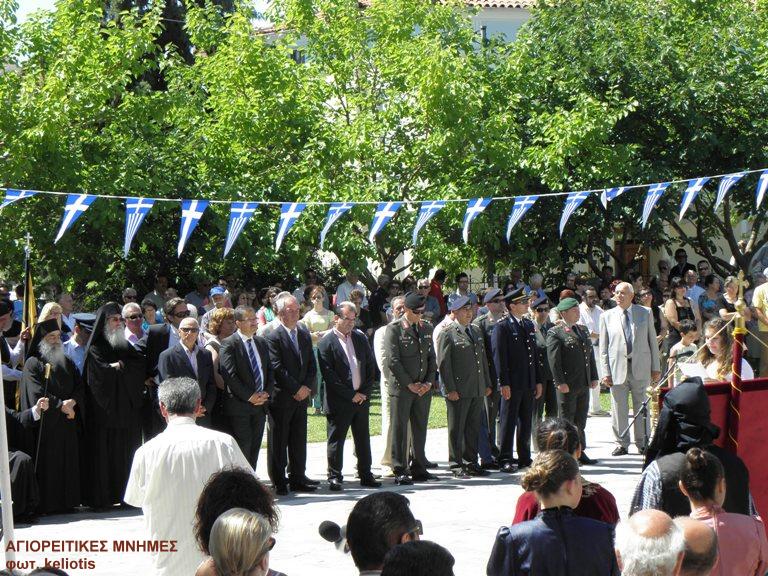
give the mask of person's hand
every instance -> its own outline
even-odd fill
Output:
[[[458,392],[454,391],[453,391],[445,395],[447,400],[454,402],[460,399]]]
[[[596,380],[592,380],[590,384],[590,388],[593,389],[594,389],[598,386],[599,382]]]
[[[485,391],[485,395],[486,397],[491,395],[492,391],[492,388],[486,387]]]
[[[355,404],[361,404],[366,401],[367,397],[364,395],[358,392],[357,391],[353,397],[352,402]]]
[[[48,410],[50,403],[48,398],[46,397],[40,397],[36,403],[36,406],[39,412],[43,412]]]
[[[302,401],[306,399],[311,393],[311,389],[306,386],[302,385],[299,389],[299,390],[295,396],[296,400],[298,401]]]
[[[151,378],[147,378],[144,383],[146,385],[144,386],[150,387],[154,385],[155,384],[154,379],[155,378],[149,377]]]
[[[269,399],[269,394],[265,392],[259,392],[252,394],[248,401],[248,402],[256,406],[264,405]]]
[[[122,361],[120,361],[110,364],[110,367],[116,370],[121,370],[123,367],[123,365]]]
[[[511,387],[509,386],[501,386],[501,390],[500,388],[501,394],[503,399],[508,401],[511,397]]]
[[[603,384],[609,388],[613,386],[613,384],[612,377],[608,376],[605,376],[603,379]]]
[[[433,385],[429,383],[421,383],[420,388],[419,396],[422,396],[426,394],[432,390]]]
[[[534,394],[535,399],[539,399],[542,396],[543,392],[543,386],[541,383],[537,383],[535,389],[535,396]]]
[[[566,383],[562,384],[558,384],[557,386],[557,390],[562,393],[569,393],[569,385]]]
[[[27,326],[20,334],[20,338],[22,341],[26,341],[30,339],[31,335],[31,329]]]
[[[407,386],[409,390],[410,391],[415,394],[417,394],[421,396],[420,389],[421,391],[421,384],[419,383],[412,383]]]
[[[652,383],[654,383],[658,382],[661,376],[661,372],[659,371],[652,371],[651,374],[651,379]]]
[[[200,418],[204,417],[206,412],[206,408],[205,406],[201,404],[198,408],[194,414],[195,419],[196,418]]]

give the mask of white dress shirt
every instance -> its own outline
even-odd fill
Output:
[[[599,334],[599,319],[603,312],[602,308],[596,305],[591,309],[583,302],[579,304],[580,312],[580,317],[578,323],[584,326],[586,326],[590,333]],[[591,337],[592,345],[598,345],[599,336]]]
[[[353,285],[348,281],[346,280],[337,287],[335,303],[336,306],[345,301],[350,301],[350,294],[355,290],[360,290],[363,294],[363,299],[361,303],[362,308],[368,308],[367,291],[364,285],[360,281]]]
[[[181,342],[181,346],[185,353],[191,365],[196,376],[198,375],[197,358],[196,359],[197,351],[197,347],[195,346],[190,350]]]
[[[140,447],[135,453],[124,500],[130,505],[142,508],[149,538],[155,541],[175,540],[177,551],[152,553],[157,576],[174,576],[194,574],[197,567],[204,558],[196,543],[193,532],[193,523],[197,501],[204,486],[212,474],[226,468],[237,467],[253,471],[234,439],[226,434],[196,425],[193,417],[175,416],[169,420],[166,430]]]
[[[250,363],[250,357],[248,354],[248,347],[250,342],[253,348],[254,354],[256,361],[260,374],[262,385],[263,387],[264,379],[264,373],[259,352],[253,339],[245,336],[240,330],[237,330],[237,333],[243,342],[245,349],[246,354]]]

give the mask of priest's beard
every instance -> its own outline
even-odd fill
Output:
[[[62,344],[61,343],[51,344],[44,340],[39,343],[40,355],[45,362],[55,365],[63,365],[65,361],[65,356]]]
[[[109,326],[104,326],[104,337],[109,343],[113,348],[118,348],[124,345],[127,341],[125,337],[123,327],[119,325],[113,330],[110,330]]]

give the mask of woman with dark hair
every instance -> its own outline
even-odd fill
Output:
[[[574,424],[562,418],[552,418],[539,423],[535,433],[538,447],[540,451],[551,450],[564,450],[578,460],[582,450],[580,443],[578,430]],[[615,525],[619,522],[619,514],[614,496],[607,490],[600,485],[586,480],[582,476],[582,495],[578,504],[574,509],[574,513],[578,516],[590,518]],[[513,525],[535,518],[538,514],[540,509],[535,493],[527,491],[518,498],[514,517],[512,521]]]
[[[326,292],[324,287],[320,285],[317,285],[306,288],[310,291],[305,299],[311,306],[310,310],[306,312],[300,321],[308,330],[311,337],[314,354],[317,362],[318,348],[317,348],[319,341],[333,328],[333,312],[325,308],[324,303],[327,298]],[[325,386],[320,371],[317,370],[316,380],[317,384],[317,393],[312,397],[311,402],[314,409],[314,413],[318,415],[323,413],[323,399]]]
[[[200,549],[205,554],[210,556],[209,544],[212,527],[219,516],[230,509],[240,508],[261,514],[268,521],[272,532],[276,532],[279,524],[279,513],[270,490],[258,481],[251,471],[239,468],[234,468],[218,472],[212,475],[203,489],[198,500],[193,529],[195,538]],[[218,576],[213,559],[209,557],[202,562],[197,569],[195,576]],[[267,576],[283,576],[270,569]]]
[[[734,276],[728,276],[724,282],[725,291],[718,297],[717,306],[719,317],[726,321],[730,320],[737,314],[735,305],[738,299],[738,279]],[[745,321],[750,321],[752,318],[751,310],[746,306],[743,315]]]
[[[642,288],[636,297],[636,303],[650,309],[653,317],[655,330],[657,337],[657,343],[660,347],[668,333],[668,325],[666,319],[662,313],[660,306],[655,305],[653,291],[649,288]]]
[[[725,321],[717,318],[705,323],[704,335],[706,345],[699,351],[697,359],[707,370],[707,381],[730,381],[732,377],[732,355],[733,339]],[[742,380],[749,380],[754,378],[754,371],[746,360],[742,357],[741,374]]]
[[[723,505],[727,488],[723,465],[716,456],[695,446],[686,453],[685,464],[679,482],[679,488],[688,499],[691,507],[691,518],[703,522],[714,530],[717,536],[718,558],[710,574],[724,575],[763,576],[768,570],[768,542],[763,522],[758,518],[746,515],[724,512]]]
[[[262,306],[257,310],[256,315],[259,327],[265,326],[275,318],[275,312],[273,309],[274,300],[278,293],[279,292],[277,288],[271,286],[261,289],[259,297]]]
[[[506,576],[512,574],[534,574],[538,576],[585,575],[618,575],[619,571],[613,547],[613,526],[593,519],[577,516],[574,512],[582,498],[582,483],[577,460],[570,454],[560,449],[544,451],[538,454],[531,466],[522,477],[522,486],[528,491],[534,492],[541,505],[541,513],[534,519],[499,530],[487,567],[487,576]]]
[[[671,297],[664,303],[664,314],[667,320],[669,332],[665,341],[665,352],[668,353],[672,346],[681,340],[681,335],[679,331],[681,321],[688,319],[694,321],[698,329],[702,326],[696,310],[692,305],[690,299],[686,296],[687,286],[684,280],[679,278],[674,278],[671,284]]]
[[[214,380],[218,390],[216,402],[213,408],[211,416],[211,422],[214,429],[227,433],[231,433],[229,418],[225,413],[225,397],[226,387],[219,368],[221,341],[234,333],[236,329],[233,310],[229,308],[219,308],[211,311],[209,317],[207,328],[205,349],[211,352],[213,365]]]
[[[703,323],[719,316],[719,299],[721,295],[721,283],[719,278],[713,274],[705,276],[704,283],[705,292],[699,296],[699,308]]]

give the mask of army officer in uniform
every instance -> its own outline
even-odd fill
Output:
[[[447,405],[449,444],[449,459],[455,477],[464,478],[471,476],[486,476],[490,473],[480,467],[477,462],[479,433],[483,411],[483,398],[492,392],[482,331],[477,327],[470,324],[473,313],[471,302],[467,296],[459,296],[448,306],[455,321],[442,331],[438,339],[439,370],[444,388]]]
[[[433,327],[421,319],[425,308],[426,297],[411,291],[405,298],[403,317],[388,325],[385,333],[382,360],[383,370],[390,398],[392,437],[392,465],[396,484],[408,485],[415,481],[424,481],[438,478],[428,472],[425,447],[432,388],[436,380],[436,360],[432,337]],[[413,442],[413,461],[409,467],[407,446],[409,421],[411,426]]]
[[[596,464],[597,460],[588,458],[585,452],[585,430],[590,398],[590,389],[598,386],[598,376],[589,333],[587,329],[577,323],[580,316],[579,302],[573,298],[562,299],[557,307],[563,321],[559,323],[549,330],[547,337],[547,354],[557,391],[558,411],[561,417],[571,422],[578,428],[582,447],[582,452],[578,462],[584,464]]]

